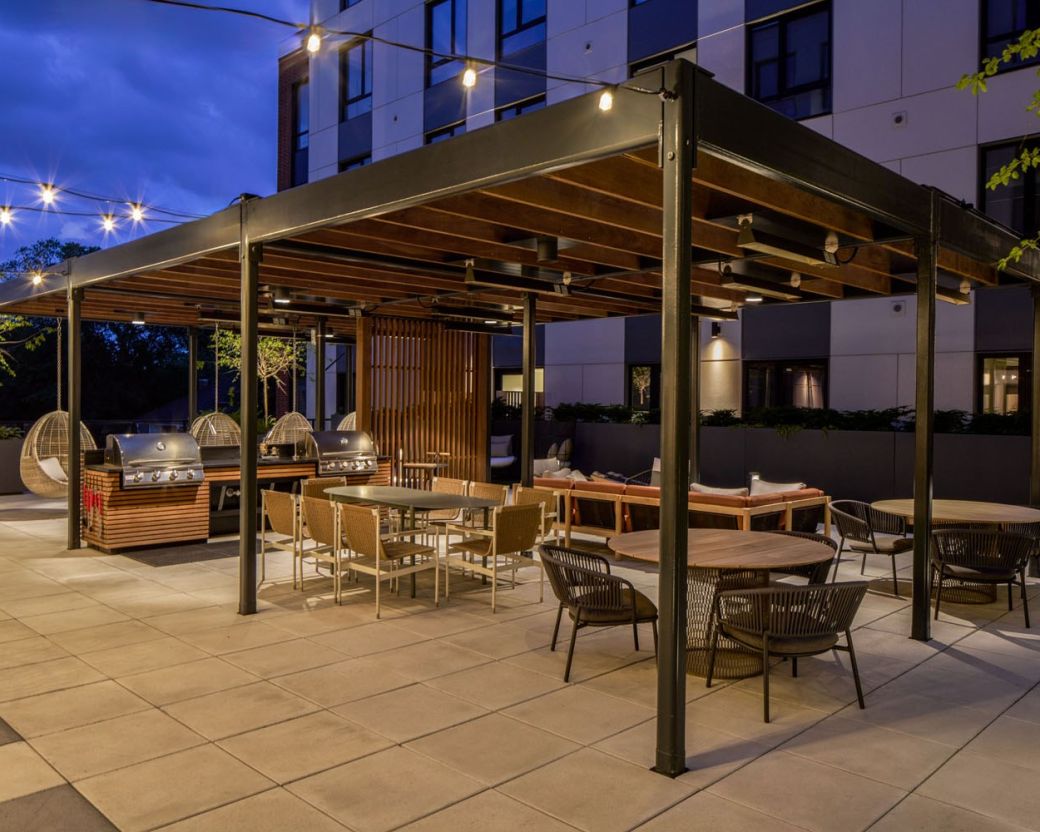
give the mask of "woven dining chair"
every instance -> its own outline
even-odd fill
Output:
[[[719,638],[725,636],[749,649],[762,652],[763,716],[766,723],[770,721],[769,681],[770,672],[769,657],[774,656],[790,659],[793,676],[797,677],[797,659],[835,650],[849,652],[859,708],[866,708],[851,633],[852,623],[869,585],[866,581],[798,586],[776,585],[764,588],[730,590],[718,593],[709,652],[706,686],[711,687]],[[843,633],[846,644],[838,644]]]
[[[341,487],[346,485],[346,477],[313,477],[300,481],[301,496],[328,499],[326,489],[334,487]]]
[[[302,538],[299,505],[295,496],[288,493],[265,489],[261,493],[261,509],[262,515],[260,535],[260,585],[266,581],[266,555],[269,548],[290,553],[292,561],[292,589],[297,587],[297,569]]]
[[[931,561],[933,582],[937,585],[934,617],[938,619],[944,586],[949,581],[972,584],[1008,585],[1008,610],[1013,610],[1013,587],[1019,584],[1026,628],[1030,626],[1025,570],[1035,545],[1035,540],[1027,535],[990,528],[943,528],[932,531]]]
[[[775,574],[796,576],[806,578],[810,584],[819,584],[826,583],[834,559],[820,563],[806,566],[770,570]],[[830,536],[809,532],[781,530],[774,530],[768,533],[796,538],[827,545],[835,555],[838,549],[838,545]]]
[[[440,509],[427,512],[423,519],[425,525],[434,532],[434,547],[439,553],[440,549],[440,537],[447,525],[461,523],[465,517],[462,509]],[[467,495],[469,484],[467,480],[443,477],[434,477],[430,487],[433,493],[461,496]]]
[[[433,548],[404,538],[415,538],[422,530],[413,529],[384,534],[380,534],[380,518],[378,509],[350,504],[340,504],[338,515],[341,533],[350,553],[350,558],[344,563],[349,571],[369,575],[375,578],[376,618],[381,618],[381,586],[384,581],[396,581],[407,575],[415,576],[418,572],[434,570],[434,594],[435,606],[439,606],[439,576],[437,554]],[[404,564],[407,559],[411,561],[410,565]]]
[[[1030,560],[1033,566],[1033,570],[1030,574],[1035,575],[1040,574],[1040,523],[1022,522],[1017,523],[1007,523],[1000,526],[1000,530],[1029,536],[1033,542],[1033,546],[1030,553]]]
[[[490,529],[448,525],[446,532],[464,535],[461,540],[447,547],[444,561],[445,575],[445,598],[450,595],[450,569],[453,565],[460,569],[489,577],[491,581],[491,611],[496,612],[499,571],[511,572],[512,586],[516,586],[516,570],[523,566],[539,566],[540,586],[539,604],[544,598],[544,572],[539,561],[532,556],[544,523],[542,503],[530,505],[495,507]]]
[[[913,548],[913,541],[907,537],[907,524],[904,518],[873,509],[868,503],[851,500],[832,501],[830,505],[832,519],[840,534],[840,544],[834,562],[834,579],[836,579],[842,555],[846,547],[862,555],[860,575],[864,574],[867,555],[871,554],[889,556],[891,564],[894,595],[900,597],[895,556]]]
[[[557,546],[543,545],[540,549],[541,559],[552,589],[559,603],[550,649],[555,651],[563,610],[567,610],[572,622],[572,627],[563,681],[569,681],[577,632],[584,627],[632,626],[635,651],[639,650],[638,627],[639,623],[651,623],[656,656],[658,641],[657,623],[658,611],[653,602],[629,581],[611,573],[608,559],[592,553]]]
[[[309,558],[314,561],[316,572],[320,573],[318,567],[321,563],[330,567],[330,576],[333,582],[335,603],[340,603],[343,553],[340,537],[339,525],[334,504],[328,499],[304,496],[301,500],[301,534],[299,588],[303,589],[303,561]],[[314,545],[310,548],[305,548],[305,543],[309,539]]]
[[[554,543],[558,541],[559,535],[557,524],[558,514],[556,509],[557,497],[552,491],[533,487],[518,486],[513,489],[513,505],[541,505],[543,509],[543,520],[538,542],[545,543],[551,538]]]

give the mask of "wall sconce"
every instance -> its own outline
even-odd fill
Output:
[[[721,336],[721,323],[717,321],[713,321],[710,328],[711,336],[713,339]]]

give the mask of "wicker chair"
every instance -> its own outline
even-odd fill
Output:
[[[974,584],[1008,585],[1008,610],[1013,610],[1013,586],[1019,584],[1026,628],[1030,626],[1025,570],[1035,544],[1033,539],[1027,535],[991,529],[955,528],[943,528],[932,532],[931,560],[933,581],[937,581],[934,617],[938,619],[944,586],[947,581]]]
[[[434,604],[439,607],[439,570],[436,551],[431,547],[402,539],[408,537],[414,537],[422,532],[413,529],[387,534],[380,534],[380,518],[378,509],[348,504],[340,504],[338,514],[341,532],[351,555],[345,564],[350,571],[373,576],[375,580],[376,618],[381,618],[381,584],[385,581],[395,581],[406,575],[412,575],[414,595],[414,575],[420,571],[434,570]],[[405,561],[411,559],[411,565],[404,565]]]
[[[913,541],[907,537],[907,525],[904,518],[875,510],[867,503],[850,500],[841,500],[830,503],[832,520],[837,527],[841,540],[834,564],[834,578],[836,579],[841,556],[846,547],[862,554],[861,575],[864,574],[867,554],[887,555],[891,561],[893,592],[899,598],[899,591],[895,556],[913,548]]]
[[[770,721],[769,685],[769,657],[776,656],[791,659],[793,677],[797,675],[797,658],[836,650],[847,651],[850,657],[859,707],[865,706],[851,633],[852,622],[868,588],[868,582],[851,582],[730,590],[720,593],[717,598],[708,663],[706,686],[711,686],[719,637],[724,635],[749,649],[761,652],[763,668],[763,714],[765,723]],[[845,645],[838,644],[841,633],[845,636]]]
[[[321,563],[330,567],[336,604],[340,603],[343,566],[343,550],[335,505],[327,499],[304,496],[301,500],[301,542],[299,551],[300,569],[299,587],[303,590],[303,561],[308,558],[314,560],[316,571]],[[314,546],[308,549],[304,545],[306,540],[311,540]]]
[[[819,584],[826,583],[831,567],[831,561],[826,561],[822,563],[808,566],[772,570],[774,574],[797,576],[806,578],[810,584]],[[836,554],[839,546],[830,536],[809,532],[778,530],[774,530],[769,533],[802,539],[823,544],[829,547]]]
[[[218,411],[201,415],[193,422],[189,431],[201,447],[216,446],[241,446],[241,431],[239,426],[231,417],[226,414]]]
[[[435,538],[434,547],[440,552],[440,545],[439,538],[449,524],[463,523],[464,515],[462,509],[441,509],[427,512],[424,518],[424,522],[428,528],[432,528]],[[431,484],[431,491],[435,493],[462,496],[467,495],[469,482],[461,479],[442,477],[434,477]]]
[[[1040,523],[1009,523],[1001,525],[1001,530],[1025,535],[1031,538],[1033,545],[1030,555],[1030,560],[1033,565],[1032,575],[1040,574]]]
[[[20,452],[19,471],[23,483],[27,489],[38,496],[54,499],[66,497],[68,486],[69,416],[66,411],[58,410],[44,415],[33,424],[24,438]],[[80,441],[82,450],[93,450],[97,447],[87,427],[80,422]]]
[[[261,493],[261,504],[262,518],[260,538],[261,584],[266,581],[266,552],[270,548],[291,553],[293,571],[292,586],[295,590],[297,583],[297,568],[302,540],[302,536],[299,505],[295,496],[288,493],[265,489]],[[272,536],[268,535],[268,522]]]
[[[658,638],[657,627],[658,611],[653,602],[625,579],[611,574],[608,559],[591,553],[555,546],[540,546],[540,552],[543,566],[559,605],[550,649],[555,651],[563,611],[565,607],[573,623],[563,681],[569,681],[577,632],[583,627],[632,626],[635,650],[639,651],[638,624],[649,622],[652,627],[656,656]]]
[[[537,504],[543,506],[543,521],[539,536],[539,543],[546,543],[551,536],[553,543],[558,542],[559,534],[557,523],[558,515],[555,506],[557,499],[555,494],[548,490],[530,487],[516,486],[513,493],[513,505],[533,505]]]
[[[505,506],[509,491],[508,486],[477,481],[470,481],[468,494],[472,497],[494,501],[497,506]],[[479,517],[483,518],[483,509],[470,510],[467,520],[472,522]]]
[[[328,500],[326,489],[336,487],[341,487],[346,485],[346,477],[313,477],[300,481],[300,487],[301,495],[307,497],[311,497]]]
[[[458,568],[491,578],[491,611],[496,612],[499,568],[511,572],[514,588],[516,583],[516,569],[529,564],[540,568],[540,603],[544,597],[544,571],[537,560],[525,553],[534,549],[544,523],[542,503],[528,505],[495,507],[490,529],[448,525],[445,534],[458,534],[464,536],[460,541],[447,547],[444,561],[445,573],[445,598],[450,596],[450,569],[454,560]]]

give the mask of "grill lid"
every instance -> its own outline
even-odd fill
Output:
[[[163,468],[196,465],[200,464],[200,451],[197,442],[189,433],[144,433],[142,434],[108,434],[105,451],[105,463],[125,468]]]
[[[318,458],[375,458],[376,454],[375,444],[371,436],[363,431],[315,431],[310,436],[310,440],[313,444],[313,448]]]

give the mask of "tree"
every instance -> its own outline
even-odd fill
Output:
[[[285,378],[294,368],[298,369],[304,367],[304,343],[264,335],[257,340],[257,374],[261,384],[264,419],[265,424],[270,422],[269,392],[272,379],[278,390],[286,390]],[[241,364],[241,338],[239,333],[228,330],[219,330],[211,340],[211,344],[218,354],[218,366],[238,372]]]
[[[964,75],[957,84],[958,90],[970,89],[975,96],[987,92],[987,79],[994,77],[1001,68],[1019,61],[1027,61],[1040,54],[1040,29],[1028,29],[1018,39],[1008,44],[999,56],[990,57],[984,60],[979,71]],[[1040,148],[1023,148],[1019,155],[993,174],[986,184],[987,190],[994,190],[1020,178],[1025,172],[1040,168]],[[1021,239],[998,264],[998,268],[1005,269],[1010,262],[1019,262],[1027,250],[1040,251],[1040,231],[1031,236]],[[1034,90],[1026,110],[1040,118],[1040,90]],[[1036,73],[1040,77],[1040,68]]]
[[[648,396],[651,385],[651,368],[648,366],[637,366],[632,368],[631,379],[632,377],[632,384],[638,394],[638,404],[641,406],[648,404]]]

